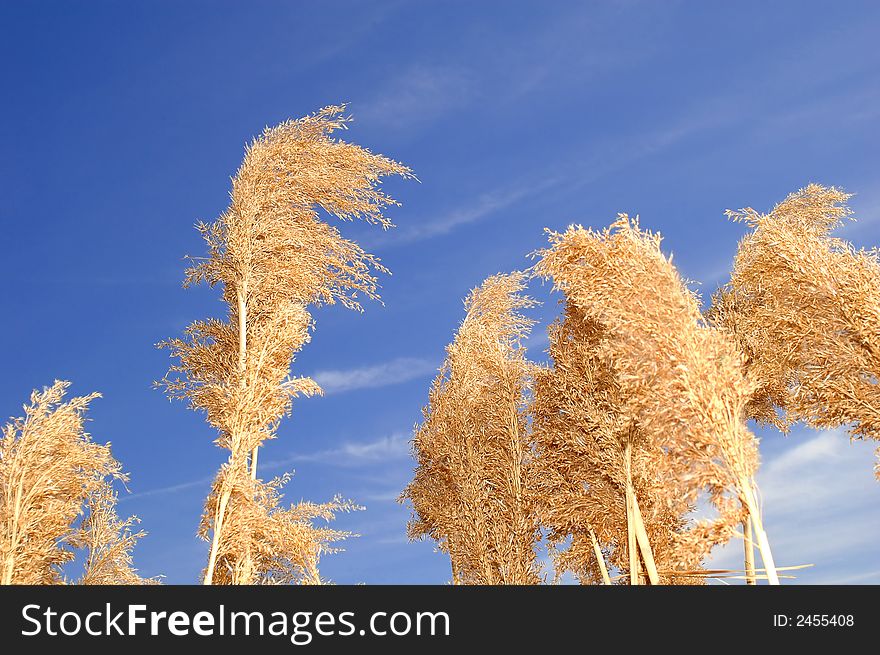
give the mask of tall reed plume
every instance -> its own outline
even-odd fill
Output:
[[[187,272],[185,286],[203,282],[220,287],[229,312],[226,320],[197,321],[188,327],[184,338],[163,342],[177,362],[162,381],[170,397],[188,400],[192,408],[206,412],[208,422],[218,431],[217,445],[229,451],[229,458],[218,473],[204,511],[199,534],[211,542],[204,583],[318,582],[317,557],[347,533],[313,526],[314,518],[328,519],[354,505],[338,498],[318,506],[306,502],[286,510],[280,506],[279,489],[286,478],[264,483],[257,476],[258,449],[268,439],[274,438],[281,418],[290,414],[292,397],[322,393],[312,379],[289,376],[293,359],[309,338],[312,322],[308,306],[335,303],[360,311],[359,297],[378,299],[376,272],[386,272],[378,260],[321,219],[320,210],[341,220],[359,219],[385,228],[392,227],[382,210],[397,203],[377,187],[381,178],[388,175],[412,176],[408,168],[356,145],[332,138],[330,134],[347,126],[343,106],[329,106],[305,118],[287,121],[266,131],[247,148],[244,161],[232,181],[231,204],[216,222],[197,226],[207,243],[208,257],[196,260]]]
[[[414,514],[408,530],[412,539],[432,537],[451,558],[453,584],[538,584],[539,578],[535,547],[538,536],[530,471],[532,461],[526,411],[533,367],[526,359],[523,343],[533,323],[518,311],[535,303],[523,294],[525,274],[515,273],[490,277],[479,288],[472,290],[465,302],[466,315],[447,351],[446,359],[431,388],[428,405],[423,411],[424,419],[413,438],[413,449],[418,465],[413,479],[401,496],[412,503]]]
[[[729,538],[726,521],[704,521],[696,524],[690,519],[694,509],[688,477],[667,464],[658,435],[639,428],[637,418],[630,413],[613,364],[609,330],[568,302],[562,319],[549,326],[549,352],[554,364],[537,372],[532,412],[535,447],[534,478],[540,524],[548,529],[557,576],[569,570],[584,584],[611,584],[610,567],[627,572],[630,585],[642,582],[643,556],[651,558],[658,573],[657,581],[667,584],[700,583],[702,578],[690,574],[702,572],[702,561],[712,546]],[[637,506],[650,552],[641,555],[632,518]]]
[[[758,465],[757,441],[745,425],[745,408],[755,388],[744,376],[743,359],[732,337],[704,323],[695,295],[686,287],[669,259],[660,252],[660,236],[639,230],[638,223],[622,213],[611,227],[599,233],[573,225],[564,234],[550,233],[550,248],[540,252],[535,271],[564,293],[567,302],[580,310],[586,320],[594,321],[605,333],[598,346],[598,356],[611,365],[625,417],[631,420],[631,428],[655,444],[646,451],[648,471],[674,471],[673,478],[688,481],[687,502],[695,503],[706,494],[718,510],[721,522],[705,533],[718,541],[728,538],[744,509],[749,515],[770,583],[779,584],[762,518],[754,475]],[[661,581],[640,507],[643,501],[632,484],[629,494],[631,553],[637,544],[651,582]],[[692,548],[705,549],[708,544],[694,532]],[[637,560],[630,568],[631,582],[636,582],[634,571]]]

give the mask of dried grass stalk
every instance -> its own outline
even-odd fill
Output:
[[[754,552],[754,545],[751,522],[748,519],[742,522],[743,532],[744,562],[747,585],[756,585],[755,573]]]
[[[601,334],[596,347],[598,360],[608,366],[622,411],[610,413],[619,420],[629,421],[647,443],[644,468],[649,477],[685,483],[671,487],[684,492],[683,500],[693,504],[706,493],[719,511],[718,521],[695,525],[675,539],[684,552],[692,550],[692,557],[704,554],[714,545],[729,539],[742,516],[737,500],[754,522],[755,534],[771,583],[778,582],[767,538],[762,526],[754,476],[758,464],[757,441],[744,424],[745,408],[755,388],[744,376],[742,356],[731,336],[703,322],[697,299],[660,249],[660,236],[639,230],[638,223],[622,213],[611,227],[599,233],[573,225],[564,234],[550,233],[551,248],[541,252],[535,271],[550,280]]]
[[[589,530],[591,540],[596,558],[596,562],[600,570],[602,580],[604,585],[610,585],[611,583],[607,567],[605,562],[605,558],[600,545],[593,531]]]
[[[798,421],[818,429],[848,426],[852,438],[880,440],[880,263],[877,250],[856,250],[850,243],[829,234],[852,214],[847,204],[850,195],[833,187],[812,184],[790,195],[765,215],[751,208],[726,212],[729,218],[747,223],[753,230],[740,242],[730,282],[715,295],[709,318],[732,333],[748,359],[748,375],[760,387],[749,409],[750,416],[783,429]],[[880,463],[875,473],[880,478]]]
[[[430,537],[451,557],[454,584],[538,584],[539,578],[535,548],[538,536],[531,479],[530,441],[526,411],[533,365],[527,361],[522,343],[533,323],[519,312],[535,303],[523,294],[525,274],[515,273],[490,277],[465,300],[466,315],[452,343],[447,348],[447,357],[430,390],[429,401],[412,443],[418,466],[413,479],[401,496],[412,503],[414,514],[408,530],[412,539]]]
[[[222,496],[223,486],[233,489],[229,496],[233,500],[223,512],[204,513],[198,534],[206,540],[212,531],[212,516],[223,516],[224,523],[214,534],[221,532],[225,537],[217,542],[216,561],[223,564],[215,569],[212,584],[323,584],[317,565],[321,555],[339,552],[332,544],[354,535],[314,524],[317,519],[328,523],[339,513],[360,508],[338,497],[329,502],[318,504],[302,501],[287,508],[281,506],[281,489],[289,478],[289,474],[265,483],[255,479],[243,468],[224,467],[218,476],[209,501],[217,502]]]
[[[274,438],[279,421],[290,413],[292,397],[322,393],[311,378],[290,378],[291,361],[308,340],[312,322],[309,305],[338,303],[360,311],[359,297],[378,299],[376,272],[386,272],[378,260],[319,218],[319,209],[341,220],[360,219],[385,228],[392,227],[382,210],[396,202],[378,188],[379,179],[388,175],[412,176],[406,166],[330,136],[347,125],[342,106],[329,106],[313,115],[268,129],[247,148],[244,161],[233,179],[230,206],[215,223],[198,225],[208,247],[208,257],[196,260],[187,273],[185,286],[202,282],[221,286],[229,320],[195,321],[182,338],[163,342],[177,362],[161,382],[171,397],[188,400],[192,408],[206,412],[208,422],[219,431],[218,445],[230,451],[228,462],[219,473],[206,505],[200,534],[212,541],[204,582],[255,583],[283,580],[316,581],[317,556],[344,533],[312,528],[309,521],[353,506],[340,501],[280,511],[277,505],[278,483],[262,483],[257,477],[257,450],[266,439]],[[301,535],[285,542],[280,534]],[[287,562],[290,567],[282,574],[278,567]]]

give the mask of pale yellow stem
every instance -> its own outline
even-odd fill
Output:
[[[649,579],[652,585],[656,585],[660,584],[659,577],[652,551],[635,493],[631,491],[634,529],[638,543]]]
[[[247,386],[247,321],[248,317],[247,310],[247,279],[241,282],[236,292],[236,296],[238,312],[239,344],[238,363],[241,389],[245,390]],[[247,584],[253,581],[253,561],[248,547],[240,570],[244,570],[244,574],[238,573],[235,577],[234,584]],[[253,480],[257,479],[258,444],[253,446],[250,455],[250,473]],[[248,463],[246,458],[244,464],[246,472]]]
[[[207,569],[203,583],[207,585],[213,584],[213,579],[226,509],[232,492],[224,479],[223,487],[216,511],[213,529],[212,542]],[[239,342],[238,365],[240,377],[240,386],[245,387],[246,383],[245,375],[246,367],[247,329],[246,283],[242,282],[236,292],[238,315],[238,324]],[[232,449],[237,449],[239,441],[233,440]],[[252,466],[252,473],[255,477],[256,466]],[[247,468],[247,460],[243,463]]]
[[[597,539],[592,529],[589,530],[589,531],[594,551],[602,577],[604,585],[611,585],[611,581],[605,562],[604,557]]]
[[[258,446],[255,446],[251,453],[251,475],[252,479],[257,480],[257,468],[258,450]]]
[[[630,585],[640,585],[639,574],[638,552],[633,520],[633,497],[631,479],[631,444],[627,443],[625,449],[625,468],[626,480],[625,491],[627,526],[627,544],[629,563],[629,569]]]
[[[524,510],[524,496],[521,470],[523,459],[523,443],[520,433],[519,410],[517,401],[519,397],[518,390],[515,386],[508,389],[508,396],[511,400],[511,405],[508,409],[508,424],[511,443],[512,460],[510,470],[511,471],[515,514],[513,524],[513,561],[509,563],[507,574],[503,576],[502,582],[509,584],[529,584],[530,558],[531,550],[528,554],[523,551],[523,543],[520,537],[526,512]]]
[[[759,507],[752,490],[752,486],[749,480],[742,478],[739,483],[743,501],[752,521],[756,545],[761,555],[769,584],[774,585],[780,584],[769,542],[766,532],[764,531]]]
[[[221,494],[215,516],[212,542],[208,564],[203,582],[204,585],[212,585],[222,527],[228,502],[230,495],[230,491],[226,490]]]
[[[19,533],[19,524],[21,520],[21,502],[23,491],[24,474],[20,472],[18,482],[15,493],[13,505],[11,534],[10,538],[9,549],[5,558],[2,585],[11,585],[15,566],[15,554],[18,547]]]
[[[751,522],[748,516],[742,523],[743,531],[744,559],[744,565],[746,576],[746,584],[751,585],[756,585],[754,554],[754,546]]]
[[[244,388],[246,384],[247,360],[247,283],[243,281],[236,293],[236,297],[238,313],[238,331],[239,341],[238,364],[240,379],[240,385]],[[257,476],[257,468],[258,450],[259,446],[254,446],[250,454],[250,471],[252,479],[256,480]]]

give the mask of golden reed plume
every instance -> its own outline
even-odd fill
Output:
[[[429,404],[423,411],[424,419],[413,438],[413,451],[419,466],[401,498],[412,502],[414,516],[409,525],[410,539],[432,537],[451,558],[453,584],[538,584],[539,578],[535,548],[538,537],[530,470],[532,459],[526,410],[533,366],[526,359],[523,343],[533,323],[518,311],[535,303],[522,294],[527,276],[520,272],[489,277],[480,288],[472,290],[465,302],[466,315],[453,341],[447,348],[447,357],[429,392]]]
[[[611,584],[608,564],[631,574],[626,577],[631,584],[641,583],[642,564],[632,518],[637,506],[655,568],[668,574],[658,574],[657,581],[666,584],[701,584],[702,578],[684,575],[702,569],[702,560],[713,546],[730,538],[727,521],[705,521],[694,524],[690,516],[694,510],[688,477],[666,464],[661,444],[654,434],[642,430],[629,412],[609,352],[609,331],[574,305],[566,304],[563,318],[549,327],[551,367],[540,369],[536,376],[532,414],[535,457],[533,471],[540,524],[547,529],[557,577],[570,570],[582,584]]]
[[[379,179],[388,175],[412,176],[409,168],[357,146],[331,137],[332,133],[347,126],[343,106],[331,106],[305,118],[287,121],[262,133],[247,149],[243,163],[233,179],[230,205],[215,223],[198,225],[208,246],[208,257],[196,260],[186,275],[185,285],[203,282],[220,286],[229,313],[226,320],[197,321],[188,327],[184,338],[163,342],[177,362],[161,382],[171,397],[188,400],[192,408],[204,411],[210,424],[219,432],[218,445],[229,450],[229,458],[218,474],[205,507],[199,534],[211,542],[204,582],[239,584],[289,582],[318,583],[317,563],[319,555],[348,534],[311,525],[317,517],[326,518],[355,506],[338,498],[321,506],[304,503],[286,510],[280,506],[279,489],[286,478],[265,483],[257,477],[257,452],[266,439],[274,438],[280,419],[290,413],[292,397],[322,393],[313,379],[290,376],[291,361],[308,340],[312,322],[308,306],[337,303],[360,311],[359,296],[378,299],[376,272],[386,271],[379,261],[320,218],[319,209],[341,220],[359,219],[386,228],[391,226],[382,209],[397,203],[378,188]]]
[[[137,521],[136,516],[120,522],[115,510],[116,496],[112,489],[113,480],[126,481],[127,477],[111,454],[110,444],[96,444],[84,429],[85,415],[91,401],[101,395],[96,393],[62,402],[70,382],[56,380],[53,385],[32,393],[23,417],[14,419],[4,427],[0,448],[0,564],[3,584],[66,584],[62,566],[76,557],[73,549],[82,548],[87,554],[84,573],[77,582],[81,584],[138,584],[156,582],[140,578],[132,566],[131,549],[144,532],[131,533],[130,527]]]
[[[740,243],[730,281],[715,295],[709,318],[731,332],[748,358],[748,373],[759,389],[749,408],[749,416],[784,430],[797,421],[819,429],[847,426],[853,438],[880,439],[880,263],[877,251],[856,250],[850,243],[829,234],[852,214],[846,203],[851,196],[833,187],[812,184],[790,195],[765,215],[750,208],[726,212],[729,217],[754,228]],[[875,473],[880,478],[880,462]]]
[[[633,556],[637,546],[652,584],[661,580],[641,505],[645,502],[635,485],[633,458],[640,438],[647,441],[645,470],[668,479],[686,481],[684,499],[692,503],[707,495],[719,512],[719,523],[688,532],[677,538],[681,549],[689,542],[695,555],[675,558],[682,563],[701,555],[715,543],[726,540],[744,511],[751,519],[770,583],[779,583],[762,520],[754,476],[758,463],[757,441],[745,424],[745,407],[753,393],[753,385],[744,377],[743,357],[729,334],[704,323],[696,298],[661,251],[659,235],[641,231],[637,222],[622,213],[613,225],[600,233],[573,225],[564,234],[550,233],[550,248],[540,252],[535,273],[550,280],[581,313],[580,321],[592,321],[599,332],[597,357],[610,367],[615,395],[621,406],[624,431],[623,451],[631,583],[637,583],[638,558]]]

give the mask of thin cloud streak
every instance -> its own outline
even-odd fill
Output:
[[[277,470],[289,465],[301,462],[305,462],[345,467],[360,466],[368,466],[376,464],[387,464],[390,460],[408,458],[410,453],[410,434],[406,432],[396,432],[389,435],[367,442],[349,442],[337,447],[310,453],[293,453],[286,457],[264,463],[265,470]]]
[[[210,484],[214,477],[207,477],[200,479],[159,488],[131,494],[119,497],[118,502],[121,503],[136,499],[161,495],[171,494]]]
[[[524,202],[553,188],[570,192],[597,181],[604,176],[618,171],[644,158],[655,154],[689,137],[733,119],[734,113],[726,117],[708,111],[702,119],[694,118],[641,134],[624,144],[617,142],[607,143],[596,152],[596,145],[591,148],[592,155],[586,159],[576,153],[567,158],[565,168],[575,172],[539,178],[537,183],[522,182],[513,186],[505,185],[478,196],[437,218],[411,222],[412,226],[377,236],[367,236],[359,240],[367,249],[384,250],[450,234],[462,227],[482,221],[520,202]],[[529,175],[519,177],[523,180],[537,179]]]
[[[476,86],[469,73],[463,69],[417,64],[391,80],[377,93],[365,101],[353,103],[352,108],[360,123],[367,125],[389,127],[396,131],[414,129],[431,122],[456,109],[466,106],[473,97]]]
[[[537,331],[532,333],[527,340],[525,344],[527,349],[531,351],[538,349],[542,349],[549,345],[550,340],[546,329],[540,329]]]
[[[563,182],[564,178],[554,176],[542,179],[535,183],[528,183],[501,186],[491,191],[477,195],[466,203],[449,210],[440,216],[420,221],[411,219],[409,226],[379,235],[370,234],[358,240],[364,247],[380,251],[389,249],[447,235],[462,227],[482,221],[519,202],[527,200]]]
[[[722,111],[716,99],[695,107],[684,119],[638,135],[622,143],[618,141],[589,145],[589,158],[583,158],[583,146],[565,158],[568,163],[558,168],[575,172],[542,177],[529,175],[520,175],[521,183],[502,186],[477,196],[437,218],[411,222],[411,226],[378,236],[368,235],[359,240],[364,247],[381,251],[449,234],[464,226],[479,222],[521,201],[525,201],[553,188],[563,188],[569,192],[595,182],[604,176],[621,170],[642,159],[656,154],[680,142],[705,131],[722,127],[737,120],[738,113],[729,109]],[[538,183],[528,183],[532,179],[538,179]]]
[[[348,442],[334,448],[308,453],[293,453],[283,458],[261,462],[260,471],[276,472],[292,464],[303,462],[345,467],[368,466],[387,463],[392,460],[400,460],[410,457],[410,434],[406,432],[396,432],[368,442]],[[120,503],[140,498],[172,494],[209,485],[214,477],[207,477],[127,495],[118,499]]]
[[[324,370],[316,372],[311,376],[321,387],[327,395],[365,389],[372,389],[399,384],[424,377],[437,371],[437,365],[433,362],[424,359],[407,357],[401,357],[380,364],[344,370]]]
[[[850,202],[854,215],[854,221],[847,220],[838,232],[845,237],[866,237],[865,232],[876,232],[880,218],[880,187],[875,184],[871,186],[865,185],[856,192]]]

